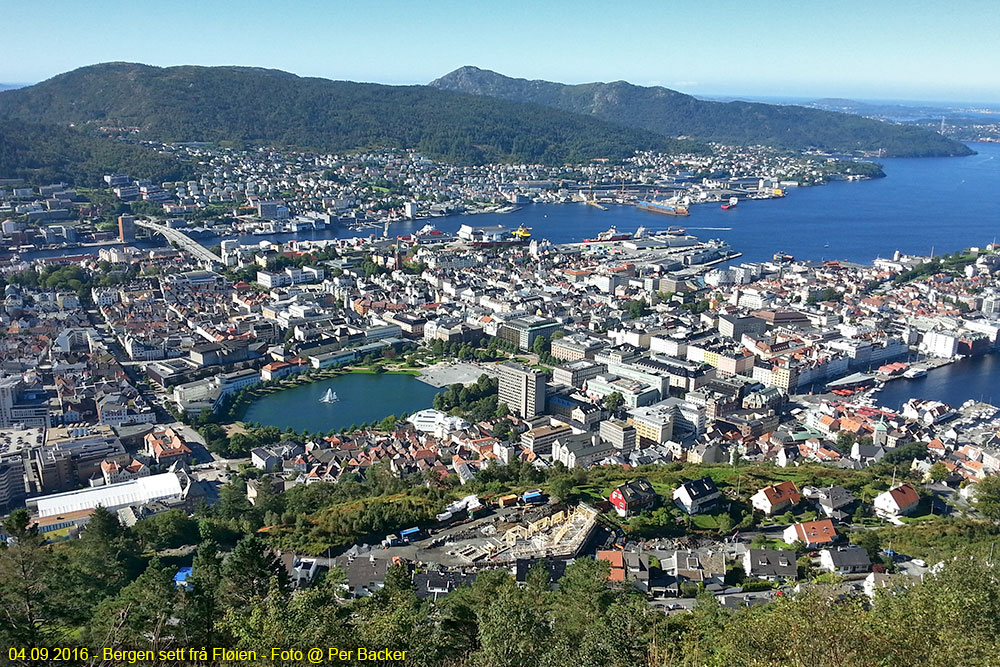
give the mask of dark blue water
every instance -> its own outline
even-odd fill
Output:
[[[995,404],[1000,401],[1000,355],[990,354],[979,357],[969,357],[940,368],[929,371],[925,377],[914,379],[899,379],[888,382],[876,396],[879,403],[888,408],[899,410],[902,404],[911,398],[919,398],[943,401],[955,407],[970,399]]]
[[[243,418],[248,421],[301,431],[306,430],[313,433],[345,429],[351,425],[380,420],[388,415],[414,412],[431,406],[434,397],[440,390],[409,375],[381,374],[346,374],[328,380],[302,385],[265,396],[251,404]],[[339,398],[339,402],[328,404],[319,402],[328,388],[332,388]]]

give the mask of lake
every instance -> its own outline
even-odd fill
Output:
[[[290,427],[296,431],[325,432],[345,429],[351,425],[380,420],[389,415],[413,412],[431,407],[434,396],[441,390],[425,383],[410,375],[349,373],[330,379],[279,391],[261,398],[250,405],[244,417],[245,421],[277,426],[283,429]],[[331,388],[340,400],[332,404],[321,403],[320,398]]]

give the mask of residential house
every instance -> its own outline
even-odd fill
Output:
[[[687,481],[674,490],[673,495],[674,503],[690,515],[702,513],[716,504],[722,495],[710,477],[706,476],[700,479]]]
[[[887,517],[895,517],[908,515],[916,511],[920,501],[919,496],[912,485],[905,483],[876,496],[874,503],[875,511],[878,516]]]
[[[792,544],[799,541],[807,550],[831,545],[839,539],[831,519],[822,519],[820,520],[812,521],[793,524],[783,531],[783,540],[787,543]]]
[[[608,498],[620,517],[626,517],[637,513],[644,509],[651,507],[657,501],[657,495],[652,486],[646,478],[641,477],[634,480],[624,483],[613,489]]]
[[[797,489],[792,481],[786,481],[778,484],[764,487],[751,497],[752,506],[768,515],[773,515],[797,505],[801,499]]]
[[[850,574],[870,571],[872,564],[865,548],[857,546],[841,546],[820,550],[820,566],[827,571],[839,574]]]

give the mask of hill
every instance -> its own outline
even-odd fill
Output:
[[[101,186],[103,174],[118,171],[140,175],[158,181],[184,179],[194,175],[189,166],[170,156],[161,154],[149,148],[82,133],[69,128],[21,121],[0,119],[0,177],[21,177],[31,183],[40,184],[63,181],[86,186]]]
[[[126,63],[109,63],[80,68],[26,88],[0,92],[0,117],[90,128],[111,127],[138,128],[141,138],[166,141],[208,141],[276,145],[310,150],[341,151],[362,148],[411,148],[458,163],[513,161],[558,163],[586,161],[596,157],[623,158],[637,149],[668,150],[692,147],[692,142],[680,142],[640,129],[628,128],[591,117],[522,102],[496,100],[423,86],[392,86],[300,77],[283,71],[238,67],[204,67],[186,66],[162,68]]]
[[[429,85],[441,89],[543,105],[592,116],[630,127],[645,129],[671,137],[684,136],[735,144],[762,144],[791,149],[811,148],[848,153],[883,149],[886,156],[906,157],[967,155],[973,152],[962,144],[921,128],[886,123],[853,115],[803,107],[736,101],[723,103],[703,100],[663,87],[641,87],[623,81],[569,85],[545,81],[512,78],[487,70],[465,66],[434,81]]]

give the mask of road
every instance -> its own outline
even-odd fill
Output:
[[[179,230],[170,228],[163,225],[148,221],[135,221],[136,225],[156,232],[160,234],[169,241],[176,244],[183,249],[191,253],[194,258],[209,265],[222,264],[222,258],[212,252]]]

